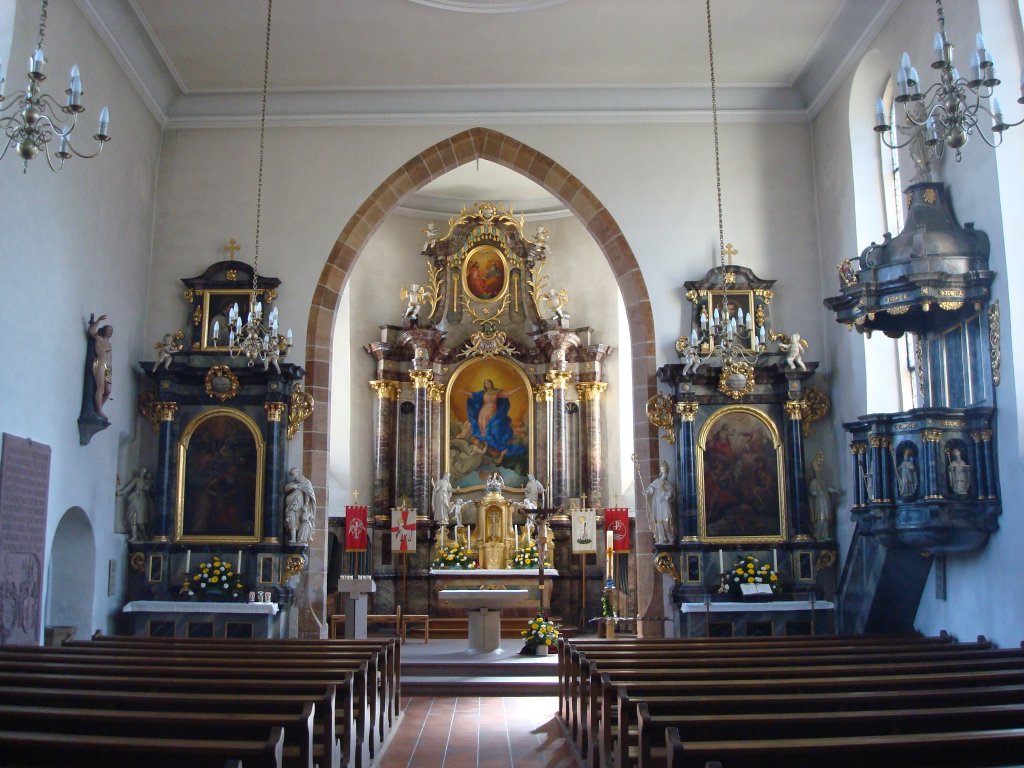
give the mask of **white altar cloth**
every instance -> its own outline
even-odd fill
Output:
[[[276,603],[242,602],[188,601],[133,601],[126,604],[122,609],[124,613],[141,612],[182,613],[196,614],[201,613],[223,613],[276,615],[279,611],[279,607]]]
[[[682,614],[707,612],[716,613],[738,612],[747,611],[756,612],[787,611],[801,611],[816,610],[829,611],[834,610],[834,604],[829,601],[815,601],[813,604],[809,601],[721,602],[710,601],[697,603],[691,602],[682,603],[680,609]]]

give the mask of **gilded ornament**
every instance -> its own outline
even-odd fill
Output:
[[[199,326],[202,321],[203,310],[201,304],[195,307],[191,317],[193,326]]]
[[[154,412],[160,422],[170,422],[176,420],[179,405],[175,402],[156,402],[154,405]]]
[[[999,386],[1001,377],[1000,369],[1001,365],[1000,309],[998,299],[990,305],[988,312],[989,328],[990,356],[993,386]]]
[[[388,379],[382,379],[380,380],[372,380],[368,382],[380,400],[398,400],[400,394],[401,384],[396,381]]]
[[[530,290],[530,297],[534,305],[535,311],[538,316],[543,315],[541,307],[542,293],[548,288],[549,276],[541,274],[541,265],[539,264],[530,269],[530,278],[526,281],[526,285]]]
[[[964,302],[962,301],[938,301],[938,306],[942,309],[946,311],[957,311],[963,306]]]
[[[837,561],[837,551],[833,550],[822,550],[819,555],[814,565],[815,572],[819,572],[825,570],[833,566]]]
[[[731,271],[727,271],[723,277],[723,281],[725,285],[734,285],[736,282],[736,274]]]
[[[887,448],[890,446],[891,442],[889,438],[884,436],[873,435],[868,437],[868,444],[873,448]]]
[[[900,316],[908,313],[911,307],[907,306],[901,306],[899,307],[893,307],[889,308],[885,311],[894,316]]]
[[[675,564],[673,557],[667,552],[659,552],[655,558],[655,568],[658,573],[671,577],[676,582],[681,581],[681,576]]]
[[[205,376],[204,388],[209,397],[218,399],[223,402],[236,396],[239,390],[239,380],[232,370],[226,365],[217,365],[210,368]]]
[[[666,431],[662,436],[671,446],[675,441],[672,398],[662,394],[658,394],[647,400],[646,409],[648,420],[652,425]]]
[[[964,291],[957,289],[943,289],[938,291],[938,295],[941,297],[964,298]],[[927,287],[921,291],[927,294]]]
[[[553,388],[550,383],[545,383],[536,386],[533,391],[535,402],[552,402]]]
[[[409,372],[415,390],[427,389],[433,377],[433,371],[427,370],[414,370]]]
[[[606,390],[608,386],[606,382],[598,382],[578,382],[576,385],[577,392],[581,401],[588,402],[594,402],[599,401]]]
[[[755,384],[755,370],[750,364],[742,361],[735,361],[723,367],[719,379],[718,389],[723,394],[737,401],[752,392]]]
[[[553,389],[565,389],[566,385],[571,378],[572,374],[570,371],[565,371],[549,370],[546,374],[546,379],[551,385]]]
[[[784,410],[788,418],[793,421],[801,421],[805,405],[804,401],[800,400],[789,400],[784,403]]]
[[[932,205],[936,204],[937,200],[937,193],[935,188],[929,187],[924,190],[922,197],[925,203]]]
[[[942,441],[942,431],[939,429],[927,429],[922,431],[922,438],[924,442],[939,443]]]
[[[296,384],[292,389],[292,395],[288,401],[288,439],[292,439],[299,430],[299,426],[313,414],[314,403],[312,395],[304,389],[301,384]]]
[[[285,403],[281,402],[265,402],[264,407],[266,411],[268,422],[280,422],[285,408]]]
[[[146,388],[140,393],[138,403],[138,413],[150,423],[154,432],[158,432],[159,428],[160,418],[156,409],[156,396],[155,391],[151,388]]]
[[[675,408],[676,412],[680,417],[682,421],[693,422],[699,407],[699,403],[695,401],[684,401],[676,404]]]
[[[913,203],[913,198],[911,194],[905,194],[905,204],[904,209],[909,210]]]
[[[257,294],[263,294],[263,299],[266,303],[270,304],[276,301],[277,297],[277,290],[273,288],[262,288],[257,290]]]
[[[698,299],[698,294],[696,290],[689,290],[685,295],[688,300],[692,303],[697,303]]]
[[[428,386],[428,399],[432,402],[441,402],[443,398],[444,388],[442,384],[431,382]]]
[[[234,238],[230,238],[228,242],[223,249],[228,255],[228,259],[234,261],[236,253],[241,250],[241,246],[236,242]],[[228,279],[233,280],[236,278],[229,276]]]
[[[227,280],[232,281],[236,281],[238,278],[238,274],[237,270],[233,269],[228,269],[225,274]]]
[[[130,555],[129,561],[132,569],[138,572],[145,572],[145,555],[141,552],[135,552]]]
[[[306,565],[307,559],[304,554],[293,554],[288,556],[284,564],[283,571],[281,578],[280,583],[284,584],[293,577],[299,575]]]
[[[186,288],[183,293],[184,300],[188,303],[192,303],[194,300],[194,292],[192,288]]]
[[[492,356],[501,355],[512,356],[516,349],[509,345],[507,334],[503,331],[499,331],[493,323],[488,322],[483,325],[481,331],[473,333],[468,340],[468,346],[457,355],[466,358],[481,356]]]

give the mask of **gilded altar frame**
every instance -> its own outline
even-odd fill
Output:
[[[183,543],[228,543],[247,544],[260,542],[262,533],[265,456],[265,445],[260,428],[252,418],[240,410],[220,407],[202,411],[189,422],[179,440],[177,462],[177,483],[174,540]]]
[[[716,410],[703,425],[697,439],[696,462],[699,536],[702,541],[713,544],[783,544],[787,539],[786,481],[784,451],[777,425],[765,411],[745,405],[731,405]]]
[[[448,380],[445,397],[444,465],[456,493],[478,490],[486,485],[478,476],[482,472],[488,475],[500,466],[495,464],[495,459],[501,456],[502,449],[483,444],[469,423],[470,435],[465,434],[469,420],[466,399],[462,394],[468,386],[474,392],[483,388],[485,380],[490,380],[498,390],[516,389],[515,398],[510,398],[510,424],[517,446],[525,444],[525,461],[509,455],[501,461],[524,471],[502,472],[506,492],[522,493],[528,479],[527,475],[534,472],[534,431],[532,385],[522,366],[495,355],[469,359],[457,367]],[[481,451],[479,465],[468,471],[460,471],[474,462],[470,455],[461,463],[462,454],[472,450]],[[475,472],[479,482],[463,480],[470,477]],[[455,450],[466,447],[466,451]]]

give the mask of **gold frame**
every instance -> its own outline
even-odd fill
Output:
[[[162,554],[155,553],[150,555],[147,570],[147,583],[159,583],[163,581],[164,562],[164,558]]]
[[[783,544],[786,540],[787,520],[786,497],[786,482],[784,449],[778,428],[770,416],[762,410],[746,405],[730,405],[715,411],[702,426],[697,438],[696,453],[696,470],[698,505],[698,531],[700,541],[713,544]],[[704,466],[707,441],[712,427],[723,418],[734,413],[742,413],[751,416],[764,424],[768,430],[776,458],[776,474],[778,486],[778,508],[779,531],[778,535],[736,536],[708,536],[707,529],[705,495]]]
[[[475,246],[463,257],[460,265],[461,275],[460,279],[463,295],[467,301],[471,301],[483,304],[491,304],[503,300],[508,291],[510,280],[510,269],[507,256],[498,246],[489,243]],[[467,282],[467,265],[471,259],[485,251],[494,253],[501,261],[504,273],[502,286],[500,290],[493,298],[485,299],[477,297],[475,293],[469,289]]]
[[[187,425],[178,443],[174,541],[185,543],[234,543],[238,544],[257,543],[261,541],[262,529],[265,462],[265,445],[261,431],[256,422],[247,414],[239,410],[223,407],[217,407],[202,412],[194,417]],[[253,527],[253,535],[185,535],[183,531],[184,523],[184,498],[186,461],[189,442],[199,426],[210,419],[219,416],[224,416],[241,421],[253,436],[256,448],[256,463],[255,472],[256,482]]]
[[[203,291],[202,318],[201,351],[228,351],[227,345],[221,346],[212,346],[209,342],[210,321],[213,317],[210,313],[210,307],[211,297],[230,295],[235,296],[248,296],[249,302],[248,307],[239,306],[240,315],[244,318],[257,301],[256,292],[251,288],[247,289],[241,288],[227,288],[223,289],[207,289]]]
[[[754,290],[715,289],[707,291],[707,306],[709,310],[709,323],[713,322],[713,311],[720,306],[724,295],[728,304],[728,298],[735,296],[744,298],[746,302],[743,307],[745,315],[749,311],[752,323],[756,327],[756,306]],[[751,332],[748,344],[744,345],[737,336],[735,340],[736,346],[749,351],[757,351],[759,342],[755,334]]]
[[[533,385],[525,371],[517,362],[501,357],[470,358],[455,368],[445,384],[443,422],[442,427],[444,434],[443,448],[444,448],[443,462],[444,472],[450,473],[451,441],[451,401],[454,383],[465,368],[474,365],[499,363],[514,368],[522,382],[529,401],[526,410],[528,429],[528,474],[535,473],[534,430]],[[481,484],[456,488],[454,492],[458,494],[467,493],[484,488],[485,484]],[[525,479],[523,487],[508,486],[503,490],[507,493],[525,493]]]

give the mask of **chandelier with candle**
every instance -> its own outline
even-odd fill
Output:
[[[903,105],[906,125],[898,128],[910,136],[902,143],[894,141],[881,98],[876,103],[876,131],[887,146],[894,149],[903,148],[915,140],[923,130],[923,140],[934,157],[942,157],[947,146],[956,153],[955,157],[958,162],[962,159],[962,149],[975,133],[993,149],[1002,143],[1002,135],[1007,129],[1021,124],[1024,120],[1007,123],[1000,104],[994,96],[994,88],[1002,82],[995,76],[995,64],[980,32],[976,35],[976,48],[972,55],[970,80],[961,76],[954,64],[954,46],[946,36],[943,0],[936,0],[939,30],[934,39],[934,60],[931,66],[938,71],[939,80],[922,92],[918,72],[912,64],[908,53],[904,52],[897,73],[897,94],[894,101]],[[1024,71],[1021,80],[1021,95],[1017,102],[1024,105]],[[991,139],[983,123],[990,122]]]
[[[262,302],[258,300],[259,257],[266,112],[270,51],[270,40],[272,9],[272,0],[268,0],[262,97],[259,137],[259,164],[253,275],[253,307],[247,314],[246,322],[242,324],[237,303],[229,310],[229,349],[231,357],[245,356],[249,368],[261,360],[265,369],[272,365],[279,372],[278,360],[285,355],[292,344],[292,332],[282,335],[278,332],[278,312],[276,306],[264,319]]]
[[[61,172],[66,161],[75,156],[87,159],[97,156],[109,140],[109,111],[106,106],[100,110],[97,134],[92,137],[97,143],[96,151],[90,154],[83,153],[72,144],[72,134],[76,126],[78,117],[85,109],[82,103],[83,91],[82,82],[78,66],[72,66],[64,103],[41,91],[41,84],[46,78],[44,72],[46,60],[43,49],[47,17],[48,0],[43,0],[36,49],[28,64],[28,83],[26,89],[5,99],[4,90],[6,78],[2,61],[0,64],[0,128],[6,136],[6,142],[0,155],[0,161],[13,146],[17,154],[23,161],[23,172],[27,172],[28,163],[42,152],[53,172]],[[51,152],[50,143],[55,139],[59,140],[57,149]]]

